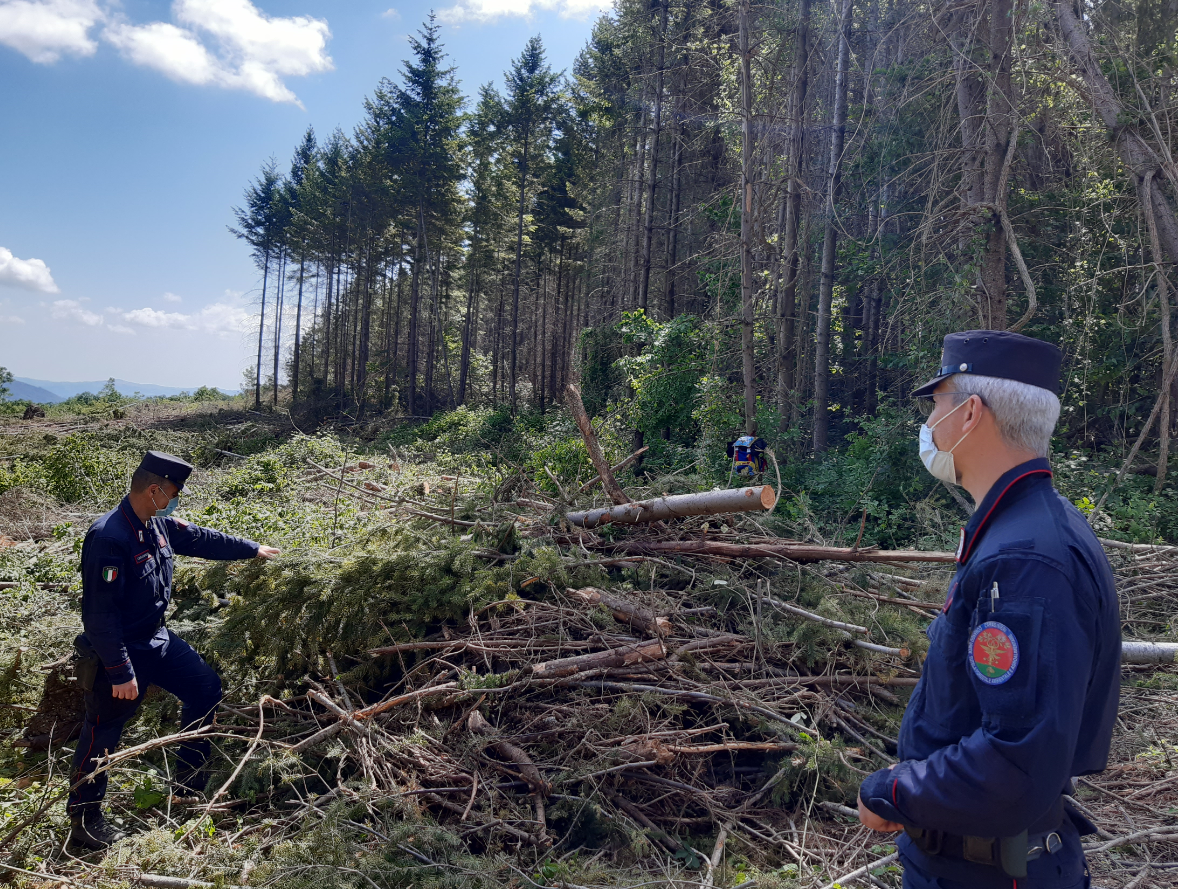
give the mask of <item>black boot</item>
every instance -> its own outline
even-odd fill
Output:
[[[71,815],[71,824],[70,843],[93,850],[102,850],[126,837],[126,833],[107,823],[100,810],[88,809],[83,813]]]

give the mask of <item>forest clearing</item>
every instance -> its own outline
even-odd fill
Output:
[[[923,551],[943,561],[891,563],[633,552],[656,541],[777,542],[815,548],[841,542],[788,488],[775,509],[588,530],[566,520],[572,508],[609,504],[569,416],[513,424],[502,415],[463,410],[410,429],[375,423],[336,434],[303,435],[293,414],[260,415],[226,403],[181,404],[125,404],[121,421],[86,415],[11,422],[0,428],[0,595],[3,601],[0,791],[6,876],[19,885],[277,886],[742,886],[899,885],[893,845],[859,825],[852,807],[861,776],[894,761],[896,731],[951,572],[952,552]],[[188,454],[198,465],[182,515],[205,526],[274,541],[285,553],[277,563],[179,562],[169,626],[193,642],[224,676],[227,698],[212,730],[216,763],[202,798],[177,798],[169,786],[178,715],[176,699],[154,690],[112,761],[111,809],[132,835],[103,855],[68,851],[63,795],[79,704],[69,658],[79,628],[77,554],[90,517],[121,496],[126,475],[147,447]],[[1087,843],[1098,886],[1162,886],[1173,882],[1178,804],[1178,668],[1124,666],[1121,712],[1109,771],[1080,782],[1074,798],[1102,829]],[[1178,549],[1111,541],[1127,638],[1172,641]],[[723,487],[708,472],[688,470],[640,477],[623,467],[617,481],[633,499]],[[608,424],[598,425],[608,461],[623,462]],[[865,537],[842,549],[868,558],[879,545]],[[946,525],[959,519],[947,500],[933,507]]]
[[[896,761],[902,720],[931,649],[926,630],[950,604],[954,561],[974,509],[910,399],[928,378],[989,377],[965,360],[941,361],[944,335],[979,330],[984,343],[1019,331],[1052,355],[1050,424],[1031,472],[1115,575],[1101,575],[1112,633],[1114,579],[1125,651],[1109,769],[1078,779],[1070,800],[1099,830],[1082,841],[1099,888],[1178,886],[1178,492],[1170,468],[1178,419],[1173,273],[1178,257],[1178,170],[1173,157],[1178,20],[1173,3],[856,0],[754,4],[745,0],[619,0],[570,66],[554,70],[539,36],[528,39],[502,78],[465,97],[433,13],[409,41],[408,59],[364,97],[352,131],[304,132],[287,167],[268,159],[231,216],[258,274],[242,394],[128,400],[109,386],[50,406],[0,404],[0,855],[0,879],[31,887],[500,887],[547,889],[901,886],[894,835],[868,831],[854,809],[860,783]],[[207,737],[217,751],[203,794],[175,793],[178,702],[154,691],[109,760],[111,812],[130,835],[100,854],[69,849],[64,798],[79,705],[70,647],[81,627],[78,562],[87,525],[119,501],[142,454],[152,448],[196,465],[180,517],[282,549],[276,562],[179,562],[169,623],[222,674],[227,696]],[[147,309],[121,313],[163,343],[198,331],[199,316]],[[743,434],[761,454],[739,470],[731,446]],[[980,392],[953,395],[985,417]],[[1032,384],[1000,365],[999,381]]]

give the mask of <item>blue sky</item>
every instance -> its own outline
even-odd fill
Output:
[[[0,207],[0,363],[19,376],[56,380],[119,379],[178,386],[216,385],[236,390],[250,358],[249,327],[259,281],[243,246],[226,231],[245,186],[272,155],[284,166],[308,124],[323,138],[337,126],[350,133],[362,115],[362,102],[382,76],[396,77],[409,50],[406,39],[435,7],[443,24],[442,39],[468,96],[489,79],[497,82],[530,35],[541,34],[554,70],[569,69],[605,0],[443,0],[439,3],[300,0],[0,0],[0,168],[6,172]]]

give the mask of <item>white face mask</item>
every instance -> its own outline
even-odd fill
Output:
[[[957,484],[957,479],[953,452],[969,433],[964,434],[949,451],[942,451],[937,448],[933,438],[933,429],[966,403],[967,399],[942,417],[931,428],[926,424],[922,424],[919,435],[919,452],[920,458],[926,469],[936,478],[948,484]]]

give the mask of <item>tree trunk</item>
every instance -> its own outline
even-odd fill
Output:
[[[843,0],[839,26],[839,45],[829,160],[827,172],[827,203],[824,235],[815,349],[813,450],[819,455],[828,448],[829,422],[829,384],[830,378],[829,351],[835,256],[836,251],[835,202],[840,182],[840,173],[846,123],[849,70],[849,46],[853,11],[852,0]]]
[[[292,389],[291,395],[293,403],[298,400],[298,396],[301,350],[301,322],[305,268],[305,245],[302,245],[300,250],[299,265],[299,274],[296,309],[296,323],[294,335],[293,366],[291,383]]]
[[[661,118],[663,94],[667,27],[669,0],[662,0],[658,41],[658,56],[655,87],[655,96],[651,138],[649,171],[646,194],[639,300],[639,306],[649,314],[648,296],[651,264],[655,196],[656,192],[659,145],[661,133]]]
[[[458,405],[465,403],[470,358],[472,326],[477,327],[477,306],[476,302],[478,242],[479,232],[476,224],[472,233],[469,251],[470,265],[468,272],[468,290],[466,310],[463,329],[458,392]]]
[[[664,301],[665,318],[672,319],[676,314],[676,270],[679,227],[679,210],[680,206],[682,173],[681,169],[683,141],[680,125],[676,125],[673,131],[674,152],[673,150],[671,195],[668,204],[665,264]]]
[[[263,341],[265,321],[265,309],[270,255],[269,244],[263,245],[264,259],[263,284],[260,317],[255,382],[255,410],[261,410],[261,364],[263,352]]]
[[[277,408],[278,400],[281,338],[283,307],[283,299],[285,279],[285,262],[286,258],[285,247],[280,250],[278,278],[278,292],[274,304],[274,338],[273,363],[274,385],[272,403]]]
[[[789,413],[785,407],[790,403],[796,356],[794,347],[798,276],[800,269],[799,234],[803,189],[802,174],[805,107],[808,89],[809,57],[809,36],[811,13],[811,0],[800,0],[793,63],[793,88],[790,95],[789,108],[786,184],[781,252],[783,257],[782,282],[778,308],[777,341],[777,401],[779,413],[779,432],[784,434],[789,424]]]
[[[526,126],[524,132],[524,141],[520,174],[519,196],[517,222],[517,238],[513,284],[511,330],[510,371],[509,383],[511,412],[514,416],[517,411],[517,369],[519,301],[522,267],[522,248],[530,138],[530,126]]]
[[[1134,176],[1136,188],[1140,196],[1147,174],[1150,174],[1149,189],[1161,249],[1171,262],[1178,262],[1178,223],[1173,206],[1162,191],[1158,176],[1166,172],[1163,160],[1142,136],[1133,121],[1137,115],[1125,111],[1123,104],[1101,69],[1085,27],[1077,18],[1070,0],[1053,0],[1061,36],[1070,58],[1088,89],[1088,98],[1108,130],[1128,171]]]
[[[749,24],[750,0],[739,0],[739,50],[741,57],[741,110],[742,132],[741,207],[740,253],[741,257],[742,363],[744,398],[744,432],[751,435],[756,433],[756,396],[755,383],[753,270],[752,265],[752,216],[753,208],[752,157],[753,149],[752,116],[751,50],[749,44]]]
[[[1013,0],[992,0],[990,14],[990,56],[989,75],[990,87],[987,91],[986,121],[983,136],[985,148],[984,173],[986,201],[990,206],[985,215],[988,230],[985,252],[979,273],[984,326],[988,329],[1006,330],[1007,289],[1005,272],[1007,240],[1000,214],[1006,203],[1008,169],[1005,164],[1014,124],[1014,102],[1011,74],[1013,31]]]
[[[770,485],[736,488],[662,497],[645,501],[628,503],[585,511],[569,512],[567,518],[572,525],[588,528],[594,528],[613,523],[622,524],[646,523],[684,517],[764,511],[771,509],[776,501],[776,494]]]

